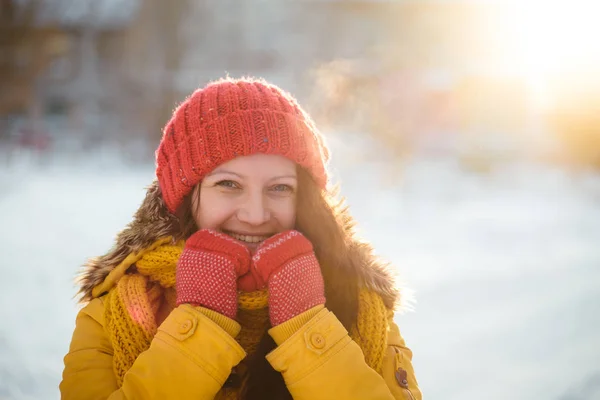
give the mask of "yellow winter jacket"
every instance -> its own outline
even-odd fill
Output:
[[[199,308],[184,304],[175,308],[160,326],[147,351],[141,353],[124,377],[123,385],[119,388],[113,369],[113,349],[104,329],[104,304],[101,296],[92,300],[79,312],[69,352],[64,359],[65,367],[60,388],[62,399],[164,399],[220,399],[221,390],[232,369],[246,357],[245,352],[235,339],[241,328],[235,321],[229,319],[227,331]],[[282,373],[286,384],[294,399],[399,399],[418,400],[422,398],[411,363],[412,355],[393,320],[393,311],[388,313],[389,325],[387,351],[384,357],[382,376],[366,365],[362,351],[333,313],[322,306],[318,306],[283,324],[269,330],[277,346],[266,358],[274,369]]]

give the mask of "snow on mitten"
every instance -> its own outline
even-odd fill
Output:
[[[261,244],[252,258],[252,266],[261,280],[267,283],[269,294],[269,313],[272,326],[276,326],[320,304],[325,304],[324,283],[319,264],[309,240],[298,231],[292,230],[277,234],[266,240]]]
[[[176,271],[176,279],[177,305],[186,303],[211,309],[234,320],[237,313],[237,278],[247,273],[250,265],[250,252],[245,246],[227,235],[211,230],[204,229],[195,233],[187,239],[184,249],[179,259]]]

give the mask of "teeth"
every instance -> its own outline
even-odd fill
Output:
[[[258,243],[263,241],[267,239],[269,237],[267,236],[258,236],[242,235],[230,232],[228,234],[235,239],[248,243]]]

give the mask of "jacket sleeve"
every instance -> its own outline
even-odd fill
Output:
[[[388,311],[388,323],[389,327],[388,338],[388,344],[384,358],[382,373],[396,399],[422,400],[422,394],[417,382],[412,362],[412,351],[407,347],[398,327],[393,320],[393,311]]]
[[[123,399],[213,399],[226,381],[233,367],[245,357],[245,353],[233,337],[239,333],[240,326],[230,319],[228,332],[199,309],[186,305],[182,305],[173,310],[159,328],[148,350],[141,353],[124,377],[123,385],[119,389],[113,370],[113,348],[104,331],[103,322],[103,302],[99,299],[94,299],[77,316],[75,329],[68,354],[64,358],[63,380],[60,384],[61,398],[65,400],[74,399],[116,400]]]
[[[421,395],[414,379],[414,373],[410,364],[411,351],[403,347],[404,343],[395,324],[390,327],[387,351],[384,357],[383,376],[378,373],[366,364],[363,353],[358,344],[351,339],[346,330],[334,314],[321,306],[320,310],[313,309],[277,327],[273,328],[269,332],[279,346],[266,357],[274,369],[282,373],[289,391],[296,400],[309,399],[313,400],[338,398],[351,400],[356,399],[366,400],[381,399],[421,400]],[[399,348],[403,355],[402,364],[413,384],[405,388],[406,384],[398,380],[396,376],[398,358],[395,348]],[[285,333],[299,324],[306,315],[310,316],[309,320],[303,324],[290,335]]]

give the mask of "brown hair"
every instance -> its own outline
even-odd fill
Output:
[[[357,316],[358,292],[358,274],[342,273],[345,268],[352,265],[346,248],[350,238],[348,234],[352,228],[336,217],[342,214],[337,211],[343,207],[341,201],[335,201],[335,194],[321,191],[307,172],[299,167],[298,176],[297,213],[296,229],[304,234],[313,244],[315,252],[320,264],[325,284],[326,298],[326,307],[333,312],[348,330],[355,324]],[[249,360],[248,374],[240,394],[240,399],[292,399],[281,374],[273,369],[264,357],[277,346],[267,332],[260,341],[256,351]],[[345,294],[341,298],[338,294]]]

